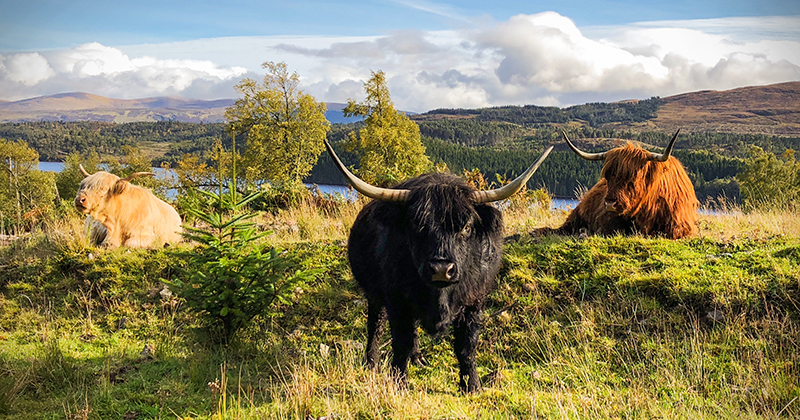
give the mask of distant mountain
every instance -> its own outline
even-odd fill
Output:
[[[326,104],[327,108],[326,117],[331,124],[344,123],[349,123],[361,121],[364,119],[361,117],[344,117],[343,110],[347,104],[339,103],[328,102]]]
[[[686,132],[713,132],[774,135],[800,137],[800,82],[789,82],[772,85],[744,87],[725,91],[699,91],[655,99],[585,104],[565,108],[532,106],[510,106],[474,109],[451,109],[435,110],[420,114],[406,113],[419,123],[443,119],[471,119],[482,122],[495,121],[520,125],[533,124],[581,124],[618,130],[649,131],[672,131],[680,127]],[[0,101],[0,122],[51,121],[92,121],[111,122],[168,121],[206,123],[225,122],[224,110],[234,103],[235,99],[205,100],[192,100],[168,97],[158,97],[128,100],[116,99],[85,93],[65,93],[16,101]],[[328,102],[326,116],[331,123],[359,122],[362,118],[345,118],[342,111],[346,104]]]
[[[763,86],[744,87],[725,91],[702,91],[683,94],[662,98],[662,104],[657,113],[657,117],[648,122],[659,129],[671,131],[680,127],[693,132],[714,131],[724,132],[789,136],[800,136],[800,82],[788,82]],[[649,128],[647,123],[643,128]]]
[[[224,110],[235,102],[231,99],[213,100],[195,100],[167,97],[159,97],[127,100],[110,98],[86,93],[78,92],[39,97],[16,101],[0,103],[0,122],[53,121],[92,121],[115,122],[156,121],[202,122],[207,123],[224,121]]]
[[[746,87],[723,91],[701,91],[645,100],[629,100],[610,103],[592,103],[564,108],[533,106],[509,106],[475,109],[438,109],[411,117],[420,124],[442,120],[471,120],[485,122],[509,123],[518,127],[540,124],[571,125],[576,124],[619,130],[672,132],[680,127],[684,133],[695,132],[713,132],[747,134],[759,134],[800,137],[800,82],[789,82],[771,85]]]
[[[226,109],[235,103],[235,99],[205,100],[194,100],[170,97],[158,97],[139,99],[115,99],[81,92],[45,96],[16,101],[0,101],[0,123],[42,121],[89,121],[112,122],[170,121],[202,123],[210,123],[225,122],[224,114]],[[346,104],[336,103],[327,103],[328,109],[325,116],[331,123],[360,122],[361,118],[345,118],[342,111]]]

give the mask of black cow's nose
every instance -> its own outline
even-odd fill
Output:
[[[433,272],[432,281],[437,282],[449,282],[455,275],[455,264],[449,261],[441,260],[430,261],[429,266]]]

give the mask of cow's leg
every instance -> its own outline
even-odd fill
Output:
[[[417,340],[416,328],[414,319],[402,313],[398,314],[389,313],[389,317],[392,339],[392,346],[393,354],[392,365],[393,373],[397,376],[398,384],[402,387],[407,387],[407,372],[408,364],[414,345]]]
[[[454,348],[459,364],[460,377],[459,382],[459,387],[462,392],[469,393],[479,390],[481,385],[476,369],[475,356],[479,332],[481,328],[480,309],[473,307],[466,307],[462,316],[457,319],[454,324]]]
[[[420,351],[419,342],[419,338],[417,334],[415,334],[411,354],[410,356],[411,362],[420,367],[429,365]]]
[[[386,319],[386,311],[383,305],[374,300],[369,300],[368,305],[368,309],[367,332],[368,336],[365,361],[367,366],[371,369],[376,369],[380,363],[380,342],[384,330]]]
[[[110,231],[107,235],[102,245],[108,248],[112,249],[120,247],[123,243],[123,238],[121,234],[118,229],[114,231]]]
[[[568,216],[565,222],[558,228],[543,232],[548,233],[553,232],[560,235],[574,235],[579,233],[581,229],[589,228],[587,221],[583,217],[576,207]]]

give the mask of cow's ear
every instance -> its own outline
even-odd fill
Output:
[[[110,193],[113,195],[117,195],[123,193],[127,187],[129,183],[129,181],[125,179],[120,179],[115,182],[115,183],[111,189],[110,188]]]
[[[129,182],[134,179],[139,177],[150,176],[154,176],[153,172],[137,172],[127,176],[129,177],[118,179],[111,191],[113,195],[119,194],[123,192],[127,187]]]
[[[476,205],[475,209],[478,215],[479,219],[474,226],[478,233],[484,234],[494,232],[498,232],[502,230],[502,216],[501,212],[492,206],[486,205]]]

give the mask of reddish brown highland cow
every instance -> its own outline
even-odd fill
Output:
[[[562,234],[575,234],[583,230],[590,234],[630,234],[639,233],[649,236],[663,236],[672,240],[696,234],[697,230],[696,224],[698,203],[693,186],[682,165],[676,158],[670,156],[674,143],[679,135],[677,131],[663,154],[653,153],[629,144],[601,153],[586,153],[575,147],[563,132],[564,138],[575,153],[587,160],[601,160],[605,161],[600,181],[585,194],[576,208],[572,211],[563,225],[554,232]]]

